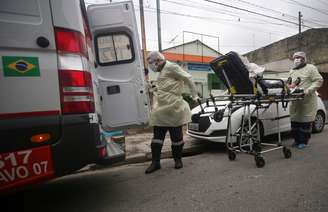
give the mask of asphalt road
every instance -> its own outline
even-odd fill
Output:
[[[293,155],[291,159],[285,159],[281,151],[275,151],[265,155],[266,163],[265,168],[256,168],[253,157],[245,154],[238,154],[236,161],[228,161],[223,145],[209,145],[212,149],[200,155],[184,158],[184,168],[180,170],[175,170],[171,159],[162,160],[162,170],[146,176],[143,172],[149,163],[137,164],[85,172],[68,176],[13,194],[1,197],[0,211],[32,211],[55,212],[76,211],[80,212],[144,211],[150,212],[157,211],[248,211],[256,212],[285,211],[320,211],[324,212],[328,211],[328,165],[327,161],[328,155],[328,128],[323,133],[313,135],[310,146],[303,150],[292,149]],[[292,140],[287,138],[286,142],[290,144]]]

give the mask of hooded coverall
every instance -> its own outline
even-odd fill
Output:
[[[292,79],[292,82],[295,82],[300,77],[300,81],[299,88],[303,88],[305,95],[304,99],[291,102],[290,109],[289,107],[290,114],[292,133],[295,140],[295,144],[307,144],[311,136],[311,130],[312,123],[315,119],[316,114],[317,110],[317,97],[315,91],[320,88],[323,82],[323,78],[322,77],[315,66],[311,64],[306,64],[300,67],[290,70],[289,75]]]
[[[159,73],[157,80],[157,91],[154,96],[154,105],[150,119],[150,125],[154,127],[154,135],[151,146],[154,159],[155,160],[159,161],[161,149],[164,141],[166,132],[169,131],[172,144],[172,152],[174,159],[181,159],[182,154],[182,150],[184,143],[183,139],[182,126],[191,121],[191,112],[188,103],[183,100],[182,94],[184,90],[184,85],[188,86],[193,98],[197,97],[197,94],[194,83],[192,81],[192,76],[176,64],[166,61],[165,65]]]

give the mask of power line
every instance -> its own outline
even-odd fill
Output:
[[[163,1],[179,5],[190,7],[198,9],[202,9],[208,12],[209,11],[211,11],[216,13],[219,11],[217,10],[216,9],[202,6],[200,6],[198,2],[197,5],[198,6],[193,6],[188,4],[180,3],[182,2],[177,2],[166,0],[161,0]],[[230,12],[232,11],[224,10],[220,10],[220,13],[223,14],[234,17],[238,18],[241,17],[233,13]],[[191,1],[187,1],[191,3],[193,3],[197,4],[196,3]]]
[[[182,16],[186,17],[199,19],[207,21],[217,23],[218,21],[225,22],[217,18],[207,17],[197,16],[186,14],[179,13],[170,11],[162,10],[161,9],[161,13],[164,14],[169,14],[173,15]],[[277,31],[273,31],[267,32],[269,31],[262,31],[264,30],[260,31],[264,33],[270,34],[270,33],[278,35],[280,34],[281,35],[285,34],[286,32]],[[257,30],[258,32],[258,28],[247,27],[239,24],[238,25],[239,28],[243,28],[252,31]],[[156,12],[155,10],[157,9],[148,7],[148,8],[145,9],[146,12],[150,12],[154,13]],[[230,23],[230,25],[234,24],[237,25],[236,23]],[[137,8],[136,6],[136,10],[138,10]]]
[[[316,0],[323,4],[327,6],[328,6],[328,3],[322,0]]]
[[[236,11],[226,10],[220,8],[220,10],[216,9],[212,7],[207,7],[201,6],[200,7],[199,2],[195,2],[188,0],[184,0],[195,4],[198,6],[185,5],[191,7],[198,9],[203,9],[208,12],[208,11],[212,11],[216,13],[225,14],[230,16],[237,17],[239,21],[241,19],[240,17],[245,15],[241,13],[239,14],[241,15],[236,15]],[[277,26],[277,23],[268,22],[268,21],[262,19],[260,20],[264,22],[267,23],[272,24],[276,24]],[[258,18],[251,18],[249,17],[245,19],[255,20],[259,20]],[[169,0],[163,0],[161,1],[165,1],[169,2]],[[182,3],[178,3],[176,4],[180,4]],[[221,12],[224,11],[226,12]],[[238,11],[237,12],[238,14]]]
[[[216,13],[219,11],[215,10],[215,11],[210,8],[202,7],[198,6],[200,7],[198,7],[186,4],[179,2],[172,1],[168,0],[162,0],[162,1],[178,5],[189,7],[197,9],[201,9],[206,11],[208,12],[209,10],[213,10],[211,11]],[[219,18],[222,20],[229,21],[234,21],[236,20],[230,19]],[[236,15],[231,15],[226,13],[222,13],[224,14],[238,18],[240,17]]]
[[[291,18],[295,20],[296,22],[298,19],[298,17],[285,13],[279,11],[264,7],[263,6],[252,3],[242,0],[234,0],[246,4],[251,5],[251,6],[259,8],[279,14],[282,16]],[[314,24],[321,27],[326,27],[328,24],[325,23],[321,21],[312,19],[304,19],[303,17],[303,21],[305,22]],[[193,3],[194,3],[198,6],[190,6],[197,9],[204,8],[205,8],[206,11],[210,11],[209,10],[213,11],[213,9],[217,12],[218,10],[215,9],[213,7],[207,8],[209,7],[201,7],[199,4],[199,2],[195,2],[188,0],[183,0]],[[225,13],[222,12],[222,9],[220,9],[220,13],[226,14],[232,16],[240,18],[239,17],[241,16],[235,16],[236,12],[234,11],[232,15],[231,13],[233,12],[225,10],[223,11],[230,12],[229,14]],[[263,21],[271,24],[271,22],[268,22],[264,20]],[[168,1],[169,3],[169,0],[161,0],[164,1]],[[246,18],[249,19],[254,19],[252,18]],[[191,5],[186,5],[189,6]],[[257,18],[256,20],[258,20]]]
[[[277,14],[279,14],[283,16],[287,16],[286,15],[293,18],[297,19],[297,17],[295,16],[290,15],[285,13],[283,13],[279,11],[264,7],[260,5],[255,4],[247,1],[241,0],[234,0],[237,1],[242,2],[242,3],[250,5],[254,7],[260,8],[265,10],[273,12]]]
[[[311,9],[320,13],[325,14],[323,15],[328,15],[328,12],[327,12],[323,10],[318,9],[314,7],[304,4],[294,0],[288,0],[288,2],[294,4],[299,5],[306,8]]]
[[[296,20],[298,19],[298,17],[285,13],[272,9],[264,7],[260,5],[255,4],[247,1],[241,0],[234,0],[237,1],[242,2],[242,3],[250,5],[254,7],[260,8],[265,10],[270,11],[277,14],[280,14],[281,16],[288,17],[292,18]],[[325,27],[326,25],[321,24],[314,21],[310,21],[309,19],[303,19],[304,21],[314,24]]]
[[[284,22],[289,23],[295,25],[299,25],[298,23],[294,22],[279,18],[267,15],[253,11],[238,7],[237,7],[230,5],[218,2],[217,2],[210,0],[205,0],[203,1],[209,2],[215,4],[216,4],[227,7],[242,11],[257,15],[272,19],[278,20]],[[312,27],[305,25],[302,26],[309,28],[313,28]]]
[[[162,10],[161,9],[161,13],[164,14],[174,15],[200,19],[211,22],[217,23],[218,21],[215,20],[215,18],[209,17],[196,16],[192,15],[179,13],[170,11]],[[255,30],[258,31],[260,30],[257,28],[247,27],[243,25],[240,24],[230,23],[229,26],[234,25],[238,25],[239,28],[243,28],[250,31],[254,32]],[[287,31],[281,32],[274,32],[272,31],[268,32],[264,30],[262,30],[259,32],[270,34],[270,36],[274,34],[281,36],[282,35],[287,35],[285,34],[289,32],[285,32]],[[146,8],[145,7],[145,12],[150,12],[154,13],[156,12],[156,8],[151,8],[150,6]],[[243,46],[241,45],[236,45],[235,48],[239,46],[239,47],[244,48],[249,48],[245,45]],[[168,42],[167,40],[163,42],[167,43],[172,44],[172,42],[169,41]],[[137,6],[135,6],[135,9],[138,10],[137,8],[140,8]],[[229,45],[225,46],[223,47],[229,47],[227,46]],[[177,42],[173,42],[174,43],[176,43]],[[229,46],[232,47],[234,46]],[[153,42],[152,40],[151,42]],[[251,47],[250,45],[249,47]]]
[[[289,28],[289,25],[278,23],[269,22],[264,20],[260,20],[264,22],[261,22],[241,21],[240,16],[239,16],[233,15],[239,19],[235,20],[231,19],[226,19],[220,18],[220,20],[225,21],[233,21],[247,23],[261,24],[265,23],[267,24],[283,26],[288,26]],[[201,9],[207,11],[207,12],[211,10],[212,8],[212,11],[210,12],[219,13],[219,11],[217,10],[213,10],[213,8],[201,7],[200,5],[196,6],[190,5],[191,4],[186,4],[179,2],[177,2],[169,0],[161,0],[167,2],[174,4],[185,6],[197,9]],[[221,10],[220,13],[222,13]],[[190,0],[189,2],[191,2]],[[192,3],[194,3],[193,1]],[[209,16],[208,18],[210,18]]]
[[[236,0],[234,1],[238,1],[242,3],[250,5],[254,7],[260,8],[265,10],[270,11],[285,17],[289,17],[295,20],[296,22],[298,19],[298,17],[285,13],[272,9],[264,7],[263,6],[248,2],[244,0]],[[314,24],[321,27],[326,27],[328,24],[325,23],[321,21],[312,19],[304,19],[303,17],[303,21],[306,22]],[[193,8],[199,9],[200,5],[199,6],[199,2],[196,3],[189,0],[184,0],[198,5]],[[207,8],[206,11],[210,10],[214,8]],[[222,13],[221,10],[220,8],[220,13]],[[167,0],[162,0],[165,1],[169,1]],[[270,23],[270,24],[272,23],[268,22],[266,23]],[[265,22],[267,21],[262,20]],[[235,16],[237,16],[236,15],[232,15]],[[202,8],[204,8],[203,6]],[[235,12],[233,13],[235,14]],[[226,14],[225,12],[224,14]],[[231,15],[230,13],[229,15]],[[248,19],[250,19],[249,17]],[[257,18],[256,20],[258,20]]]

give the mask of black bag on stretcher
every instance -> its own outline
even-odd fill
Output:
[[[229,90],[231,94],[255,94],[256,90],[249,78],[249,72],[248,70],[242,61],[239,55],[235,52],[230,52],[225,55],[219,57],[210,62],[211,67],[216,74],[223,82]]]
[[[262,78],[261,75],[259,76],[256,75],[257,74],[255,70],[258,69],[256,64],[249,63],[246,61],[248,65],[246,66],[243,62],[241,58],[236,52],[230,52],[225,55],[223,55],[210,62],[211,67],[219,78],[223,81],[226,86],[231,94],[240,94],[253,95],[257,94],[264,95],[282,95],[286,94],[287,89],[283,80],[282,79]],[[250,71],[253,75],[256,74],[251,81],[250,75]]]

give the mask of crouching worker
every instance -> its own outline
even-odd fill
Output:
[[[322,77],[315,66],[311,64],[306,64],[306,54],[303,52],[297,52],[293,54],[294,64],[294,68],[290,70],[289,75],[292,80],[292,84],[288,87],[293,88],[297,87],[304,89],[304,99],[296,101],[291,103],[289,110],[290,110],[290,114],[292,134],[294,138],[294,146],[300,149],[305,148],[308,143],[311,136],[312,128],[312,123],[314,122],[317,110],[317,103],[316,90],[321,87],[323,81]],[[299,86],[295,82],[300,80]]]
[[[153,126],[153,138],[151,142],[152,162],[145,172],[147,174],[151,173],[161,168],[160,161],[162,148],[166,133],[169,131],[171,140],[172,155],[175,162],[175,168],[179,169],[183,167],[182,158],[182,152],[184,144],[182,126],[191,121],[191,114],[189,106],[187,102],[183,100],[182,94],[184,90],[184,85],[188,86],[192,96],[194,99],[198,98],[195,87],[190,74],[185,71],[179,66],[166,60],[162,54],[156,51],[148,53],[147,60],[149,69],[155,72],[159,72],[157,80],[157,91],[154,96],[154,105],[151,114],[150,121],[150,125]]]

